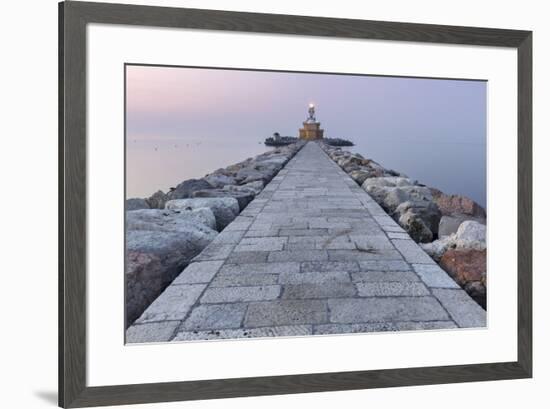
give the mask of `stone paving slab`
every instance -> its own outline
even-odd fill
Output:
[[[459,327],[452,321],[426,321],[420,322],[406,321],[404,322],[380,322],[356,324],[322,324],[313,326],[313,334],[317,335],[340,334],[354,333],[375,332],[402,331],[417,331],[424,330],[447,329],[454,329]]]
[[[365,234],[363,235],[349,235],[349,239],[355,244],[357,250],[364,251],[374,251],[395,250],[394,246],[385,234],[377,235],[371,235]]]
[[[238,264],[259,263],[263,263],[267,262],[267,259],[270,253],[266,251],[237,251],[230,254],[224,261],[229,264]]]
[[[433,289],[433,294],[441,303],[446,309],[453,320],[461,327],[471,328],[474,327],[486,327],[486,312],[476,302],[472,303],[468,294],[461,289]]]
[[[388,260],[401,260],[402,258],[398,251],[394,249],[390,250],[373,250],[328,250],[328,257],[330,261],[348,261],[352,260],[357,261]]]
[[[126,332],[128,342],[154,342],[285,336],[298,336],[389,331],[407,331],[486,326],[486,314],[408,235],[384,210],[314,143],[310,142],[299,151],[264,189],[166,289]]]
[[[391,322],[387,322],[383,323],[374,323],[352,324],[327,324],[315,325],[313,328],[313,333],[316,335],[325,335],[342,334],[353,333],[376,332],[397,331],[397,328],[395,324]]]
[[[279,274],[251,273],[241,273],[239,274],[220,274],[211,281],[210,288],[217,287],[251,286],[276,284],[279,280]]]
[[[246,231],[230,231],[224,230],[216,236],[216,237],[212,242],[212,243],[219,244],[235,244],[240,242],[245,232]]]
[[[279,228],[271,228],[267,230],[250,230],[246,231],[245,236],[246,237],[277,237],[279,233]]]
[[[182,331],[176,334],[172,341],[212,340],[221,339],[255,338],[256,337],[277,337],[300,336],[313,335],[312,325],[296,325],[294,326],[284,326],[272,327],[228,329],[204,331]]]
[[[193,310],[188,318],[183,321],[181,328],[188,331],[210,329],[240,328],[247,308],[246,304],[236,304],[215,304],[197,305]]]
[[[194,262],[187,266],[185,270],[185,274],[181,274],[173,281],[173,285],[182,284],[205,283],[209,283],[221,267],[224,261],[205,261],[203,262]]]
[[[282,251],[288,239],[287,237],[264,237],[262,238],[243,238],[235,248],[234,252],[253,251]]]
[[[426,287],[421,283],[417,282],[361,282],[356,284],[359,296],[366,297],[389,296],[427,296],[431,294]]]
[[[409,282],[420,281],[419,277],[414,272],[410,271],[360,271],[362,272],[351,273],[351,277],[353,281],[357,283],[374,282],[382,282],[386,283],[401,282]]]
[[[458,328],[457,324],[452,321],[426,321],[424,322],[400,322],[395,324],[398,331],[411,331],[424,330],[445,329],[449,329]]]
[[[409,264],[403,260],[369,260],[367,261],[361,261],[358,263],[361,271],[372,271],[370,270],[379,271],[404,271],[412,269]]]
[[[421,279],[428,287],[435,288],[447,288],[458,289],[460,288],[456,282],[443,270],[438,265],[434,264],[413,264],[414,271],[419,275]]]
[[[183,320],[200,296],[202,292],[206,287],[206,284],[194,284],[192,285],[172,285],[166,288],[164,292],[148,307],[135,323],[140,323],[166,321]]]
[[[174,321],[167,321],[148,323],[132,325],[126,332],[126,343],[145,343],[154,341],[157,342],[164,342],[172,340],[176,331],[180,324],[179,320]]]
[[[355,272],[360,270],[360,266],[358,262],[352,261],[330,261],[326,262],[304,262],[300,264],[300,268],[301,272],[330,272],[334,271]]]
[[[277,285],[268,285],[264,286],[247,286],[225,287],[210,288],[206,290],[200,300],[201,303],[227,303],[236,302],[257,301],[277,299],[281,293],[281,287]]]
[[[332,281],[327,281],[323,283],[313,283],[291,284],[285,285],[281,298],[284,299],[323,299],[335,297],[355,297],[357,294],[357,287],[351,283]]]
[[[278,277],[279,284],[284,284],[288,285],[297,284],[318,284],[336,282],[346,283],[351,282],[349,273],[344,271],[327,271],[325,272],[313,272],[291,273],[292,272],[285,273],[281,273]]]
[[[449,320],[449,316],[447,312],[434,297],[428,296],[424,297],[384,297],[332,299],[328,301],[330,312],[330,321],[334,323],[341,323],[384,322],[407,321],[411,320],[418,321]]]
[[[280,300],[278,301],[250,303],[245,321],[245,326],[250,327],[283,325],[302,324],[316,324],[328,322],[327,300]]]
[[[300,263],[294,262],[273,262],[271,263],[260,263],[238,264],[227,264],[221,268],[220,273],[227,274],[236,274],[248,273],[269,274],[292,273],[298,273],[300,270]]]
[[[399,239],[393,239],[392,241],[393,245],[397,248],[402,255],[405,260],[409,263],[428,264],[436,264],[433,260],[428,254],[423,251],[421,247],[416,244],[412,239],[405,240]]]
[[[294,261],[298,262],[311,261],[328,261],[329,255],[326,250],[289,250],[291,251],[286,251],[270,252],[267,261],[270,262],[275,262]]]
[[[210,243],[200,254],[193,259],[193,261],[209,261],[224,260],[230,255],[234,248],[236,244],[226,244]]]

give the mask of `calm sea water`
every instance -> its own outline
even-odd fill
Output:
[[[264,152],[269,149],[259,140],[249,139],[237,141],[233,140],[216,140],[204,139],[179,140],[175,139],[153,141],[149,140],[127,140],[126,169],[127,167],[126,184],[127,197],[147,197],[159,190],[166,192],[172,187],[187,179],[202,177],[215,170],[241,161]]]
[[[348,149],[378,162],[385,167],[402,172],[424,184],[437,188],[449,194],[461,194],[469,197],[485,207],[486,201],[485,154],[485,144],[417,139],[380,139],[370,136],[349,138],[357,145]],[[147,197],[159,189],[165,191],[184,180],[191,178],[198,178],[217,169],[243,160],[271,149],[262,144],[259,137],[236,137],[230,138],[210,138],[183,140],[127,141],[127,197]]]
[[[385,167],[401,172],[425,185],[437,188],[448,194],[458,194],[466,196],[474,200],[482,206],[486,208],[486,149],[485,144],[456,141],[449,141],[424,139],[402,139],[384,140],[373,138],[366,140],[355,138],[356,146],[350,148],[351,152],[356,152],[376,161]]]

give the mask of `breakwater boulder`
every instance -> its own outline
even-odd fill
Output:
[[[127,230],[173,231],[179,231],[183,230],[190,225],[195,225],[197,226],[204,225],[212,229],[216,229],[216,221],[214,213],[210,208],[204,206],[202,207],[190,208],[170,210],[171,209],[144,209],[128,212],[126,214],[126,226]]]
[[[418,185],[417,182],[405,177],[387,176],[367,178],[362,185],[362,188],[368,192],[410,235],[416,242],[430,242],[437,236],[441,214],[437,206],[434,202],[430,189],[424,186]]]
[[[178,184],[175,189],[174,189],[166,195],[166,199],[163,204],[163,208],[166,202],[170,200],[181,199],[192,197],[193,192],[206,189],[212,189],[213,187],[207,180],[203,179],[189,179]]]
[[[486,224],[471,220],[465,220],[459,226],[456,232],[442,237],[430,243],[420,245],[475,301],[486,309]]]
[[[389,176],[396,176],[407,177],[403,174],[390,169],[386,169],[374,160],[370,159],[365,159],[362,155],[353,153],[337,148],[332,147],[322,142],[321,146],[330,158],[332,159],[350,175],[360,186],[366,179],[371,178]]]
[[[238,205],[241,212],[254,198],[255,196],[254,192],[243,190],[232,190],[224,189],[228,186],[226,186],[222,189],[214,189],[197,191],[193,193],[193,198],[229,198],[237,200]]]
[[[435,200],[443,215],[460,215],[469,216],[475,218],[486,218],[486,210],[470,198],[460,195],[448,195],[435,188],[430,188],[430,189]]]
[[[450,215],[443,215],[440,220],[438,232],[438,237],[441,238],[445,237],[457,232],[461,224],[466,221],[474,221],[481,224],[485,224],[487,220],[483,217],[473,217],[468,215],[462,214],[454,214]]]
[[[168,199],[168,195],[163,192],[164,191],[159,190],[149,197],[150,198],[145,199],[151,209],[162,209]]]
[[[232,197],[205,197],[203,198],[195,198],[171,200],[166,203],[166,209],[177,210],[197,210],[203,208],[207,208],[211,210],[215,217],[217,230],[220,231],[235,219],[240,211],[238,201]]]
[[[194,257],[198,254],[214,239],[217,234],[213,228],[216,224],[213,212],[207,208],[190,210],[175,210],[145,209],[126,212],[126,268],[125,272],[126,294],[126,326],[130,325],[147,307],[173,280]]]
[[[223,187],[224,192],[225,191],[242,192],[249,192],[254,194],[255,195],[259,194],[263,189],[265,185],[262,181],[253,181],[255,182],[250,182],[245,184],[239,185],[227,185]]]
[[[262,172],[255,166],[250,166],[239,170],[236,174],[236,180],[241,184],[245,184],[257,181],[268,182],[270,179],[271,172]]]
[[[449,250],[445,252],[440,261],[440,266],[479,304],[486,309],[486,250],[468,249],[464,250]]]
[[[237,180],[233,177],[222,173],[217,173],[219,174],[211,174],[205,177],[204,180],[214,188],[222,188],[227,185],[235,185]]]
[[[130,210],[149,209],[150,207],[146,200],[141,198],[131,198],[126,200],[125,206],[125,210],[129,211]]]
[[[439,261],[444,253],[450,249],[469,249],[484,250],[486,247],[486,227],[485,225],[475,221],[467,220],[460,225],[456,233],[445,236],[430,243],[421,244],[421,247],[433,258],[437,261]]]
[[[399,223],[409,234],[414,240],[420,243],[429,242],[434,238],[437,233],[439,222],[441,215],[438,208],[434,203],[424,199],[425,200],[416,200],[403,202],[398,206],[393,214],[397,219]]]

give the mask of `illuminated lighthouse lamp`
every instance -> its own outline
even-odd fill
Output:
[[[308,108],[308,118],[303,123],[303,128],[299,129],[299,135],[300,139],[310,140],[323,139],[323,129],[320,128],[320,122],[317,122],[315,115],[315,103],[309,103]]]

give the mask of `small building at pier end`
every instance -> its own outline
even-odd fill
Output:
[[[322,139],[324,131],[320,127],[321,123],[316,121],[315,114],[315,105],[312,103],[309,104],[308,112],[309,116],[303,123],[303,128],[299,128],[299,138],[306,140],[313,140]]]

